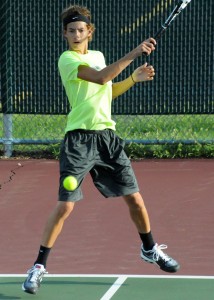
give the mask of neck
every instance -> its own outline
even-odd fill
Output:
[[[74,49],[70,47],[69,46],[69,50],[72,51],[73,51],[80,54],[87,54],[88,52],[88,50],[86,49],[83,50],[79,49]]]
[[[70,43],[69,44],[69,50],[74,51],[80,54],[87,54],[88,52],[88,42],[85,41],[80,44]]]

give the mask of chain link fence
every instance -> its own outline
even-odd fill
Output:
[[[112,110],[113,116],[117,123],[117,133],[129,143],[134,142],[144,144],[170,144],[181,143],[192,144],[196,143],[207,144],[214,143],[213,55],[213,27],[212,14],[214,5],[212,0],[200,1],[193,0],[172,25],[161,39],[154,54],[148,58],[140,57],[116,79],[121,80],[127,76],[138,66],[146,61],[154,66],[156,71],[155,81],[136,85],[125,94],[113,102]],[[68,47],[62,36],[62,28],[59,18],[61,12],[70,2],[61,0],[40,0],[36,1],[26,0],[14,1],[5,0],[0,7],[0,49],[1,53],[0,92],[0,125],[0,151],[8,156],[12,155],[13,151],[44,151],[52,145],[60,143],[63,137],[66,120],[66,115],[70,110],[57,69],[58,56]],[[122,1],[87,0],[71,2],[73,3],[87,6],[92,12],[92,21],[96,27],[95,35],[89,47],[101,51],[105,54],[107,65],[120,58],[146,38],[153,35],[160,27],[162,23],[175,5],[175,1],[170,0]]]

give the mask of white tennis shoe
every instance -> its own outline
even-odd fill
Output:
[[[29,274],[22,286],[22,290],[26,292],[26,293],[35,294],[36,294],[40,286],[43,276],[48,273],[44,267],[44,266],[40,264],[36,264],[29,270],[28,270],[27,274]]]

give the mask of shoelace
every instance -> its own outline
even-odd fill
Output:
[[[161,250],[167,249],[167,245],[163,244],[159,245],[157,245],[155,251],[154,249],[153,259],[156,261],[160,260],[158,259],[160,258],[167,262],[168,261],[170,260],[170,257]]]
[[[47,274],[48,272],[44,269],[42,270],[38,268],[35,268],[34,265],[29,271],[28,269],[27,274],[32,274],[31,279],[30,277],[30,281],[35,281],[40,278],[43,274]]]

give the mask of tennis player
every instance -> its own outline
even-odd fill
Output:
[[[81,184],[87,173],[90,173],[96,187],[104,197],[115,197],[122,196],[129,209],[131,218],[135,225],[142,242],[141,251],[141,258],[147,262],[154,263],[165,272],[176,272],[179,268],[179,264],[172,258],[162,251],[168,246],[155,244],[151,231],[149,217],[143,200],[130,162],[124,150],[124,143],[115,133],[115,123],[111,117],[111,108],[112,100],[124,93],[136,83],[153,80],[155,73],[153,67],[146,64],[139,67],[127,78],[123,81],[112,83],[114,79],[138,57],[144,52],[149,56],[155,49],[156,41],[152,38],[147,39],[134,49],[119,60],[106,67],[104,56],[101,52],[88,49],[88,45],[92,38],[95,28],[91,21],[91,13],[87,8],[75,5],[67,8],[61,14],[64,30],[64,35],[68,43],[68,50],[61,54],[58,64],[60,75],[72,109],[68,116],[64,140],[61,147],[60,166],[59,200],[49,217],[43,234],[38,256],[35,261],[33,267],[28,271],[28,275],[22,287],[25,292],[35,294],[38,290],[43,277],[46,272],[46,264],[49,253],[62,229],[64,222],[72,211],[76,202],[82,199]],[[64,189],[62,180],[69,175],[75,176],[78,182],[78,188],[71,192]]]

